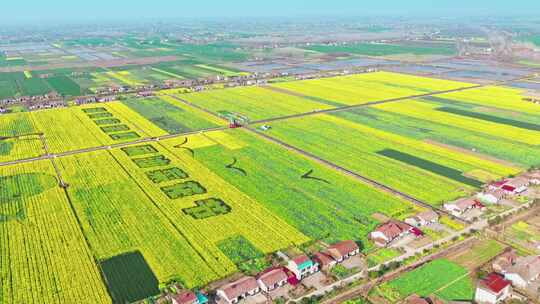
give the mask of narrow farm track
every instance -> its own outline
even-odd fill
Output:
[[[54,157],[51,157],[50,160],[58,178],[59,186],[65,189],[67,185],[64,180],[56,162]],[[45,137],[43,134],[39,134],[40,141],[42,142],[43,148],[45,152],[45,155],[50,155],[50,153],[48,145]]]

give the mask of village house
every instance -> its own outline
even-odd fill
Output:
[[[526,174],[526,176],[529,180],[530,184],[535,185],[540,185],[540,171],[536,171],[534,172],[533,172]]]
[[[317,263],[322,271],[327,271],[334,267],[337,263],[328,252],[318,252],[313,255],[313,261]]]
[[[504,301],[511,296],[511,285],[510,281],[506,280],[503,275],[493,272],[488,275],[483,279],[479,281],[476,290],[475,297],[475,301],[480,304],[491,304],[500,303]]]
[[[504,180],[490,184],[489,187],[490,190],[500,190],[504,191],[508,195],[516,195],[524,192],[528,190],[528,187],[530,183],[530,178],[523,176],[517,177],[510,180]]]
[[[492,264],[492,268],[495,272],[502,273],[507,269],[513,265],[514,265],[518,257],[518,256],[514,250],[510,250],[502,254],[496,258],[494,260]]]
[[[503,270],[504,275],[506,279],[512,282],[513,286],[520,288],[526,288],[530,284],[536,280],[537,280],[540,275],[540,256],[529,256],[527,257],[518,257],[512,265]]]
[[[300,280],[318,271],[318,264],[312,261],[309,257],[305,255],[301,255],[289,261],[287,267],[290,271],[294,273],[297,279]]]
[[[511,180],[503,186],[503,190],[505,190],[504,187],[510,187],[515,189],[510,191],[514,194],[519,194],[524,192],[528,190],[528,187],[530,183],[528,178],[524,177],[517,177]]]
[[[422,232],[416,228],[408,224],[398,221],[392,220],[388,222],[379,226],[377,229],[370,233],[370,239],[377,245],[382,247],[386,246],[395,240],[403,237],[407,235],[412,233],[417,236],[421,236]]]
[[[247,276],[230,283],[223,286],[216,291],[217,296],[221,298],[229,304],[233,304],[237,303],[241,300],[256,294],[261,290],[255,278]]]
[[[455,216],[460,216],[464,214],[466,212],[472,209],[477,208],[481,209],[485,208],[485,206],[477,200],[476,200],[472,198],[464,198],[466,199],[462,199],[455,202],[449,203],[444,204],[444,208],[448,211]]]
[[[419,227],[425,226],[438,222],[439,216],[437,213],[431,210],[427,210],[427,211],[422,212],[413,217],[407,218],[404,222],[412,226]]]
[[[172,304],[200,304],[198,299],[195,293],[191,291],[187,290],[186,290],[171,296],[171,300]]]
[[[258,276],[257,282],[263,292],[268,292],[287,284],[288,276],[282,268],[273,268],[275,269],[270,269],[264,272]]]
[[[503,180],[499,180],[501,181],[494,182],[488,185],[488,189],[491,190],[498,190],[502,188],[508,181],[509,180],[504,179]]]
[[[488,190],[477,194],[477,197],[480,201],[491,204],[496,204],[500,202],[504,198],[506,194],[504,190],[500,189],[492,190],[493,189],[488,189]]]
[[[347,241],[342,241],[328,247],[327,252],[333,259],[339,263],[347,259],[360,253],[360,249],[358,245],[354,241],[350,240],[345,240]]]

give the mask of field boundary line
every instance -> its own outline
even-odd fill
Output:
[[[446,284],[433,292],[433,294],[434,294],[445,289],[449,287],[460,280],[470,275],[471,273],[471,271],[468,271],[468,272],[461,276]]]

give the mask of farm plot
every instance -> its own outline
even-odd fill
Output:
[[[403,115],[456,127],[487,135],[495,135],[504,139],[511,140],[525,144],[536,145],[540,145],[540,124],[535,124],[508,118],[498,117],[490,114],[480,113],[474,111],[461,109],[454,107],[442,107],[435,104],[413,100],[392,104],[382,104],[374,106],[374,108]]]
[[[480,187],[485,177],[494,178],[517,173],[520,169],[494,162],[472,155],[466,154],[450,149],[364,126],[331,115],[318,115],[307,118],[287,120],[272,124],[273,128],[267,133],[288,143],[398,190],[437,206],[447,201],[470,194]],[[477,177],[479,172],[483,172],[482,177]]]
[[[456,52],[456,48],[454,44],[446,44],[441,43],[412,45],[402,44],[360,43],[358,44],[353,44],[337,46],[320,45],[316,45],[305,48],[305,49],[327,54],[330,53],[344,53],[365,55],[372,56],[385,56],[401,54],[428,55],[454,55]]]
[[[140,86],[147,82],[145,79],[141,79],[137,78],[128,71],[127,70],[125,71],[113,71],[105,72],[104,74],[108,77],[116,81],[120,81],[122,84],[130,86]]]
[[[0,179],[0,252],[0,274],[0,302],[8,304],[27,303],[93,303],[105,304],[111,302],[90,249],[87,245],[63,191],[59,186],[52,166],[49,161],[39,161],[15,166],[3,167]]]
[[[402,219],[417,212],[417,208],[409,203],[367,186],[278,146],[267,142],[245,131],[218,131],[167,140],[160,142],[177,155],[191,156],[232,185],[258,201],[268,209],[312,239],[321,239],[331,243],[346,239],[361,241],[367,249],[371,245],[367,240],[367,234],[379,223],[372,215],[376,213],[381,213],[391,217]],[[224,135],[230,139],[225,142]]]
[[[138,99],[133,99],[122,101],[122,103],[149,120],[154,124],[169,133],[181,133],[201,129],[216,127],[223,124],[223,121],[219,120],[212,116],[202,111],[186,106],[180,102],[169,96],[161,96],[161,97]]]
[[[484,239],[476,242],[471,249],[459,253],[452,256],[450,260],[467,268],[467,269],[474,270],[488,262],[499,254],[502,253],[505,248],[504,245],[494,240],[488,239]]]
[[[34,123],[28,113],[9,113],[11,114],[0,115],[0,137],[14,137],[27,135],[32,134],[38,132]]]
[[[64,75],[61,75],[52,77],[45,79],[51,88],[60,94],[64,96],[78,96],[83,93],[81,87],[74,81],[70,78]]]
[[[68,192],[81,222],[84,233],[91,245],[95,255],[102,263],[115,265],[114,258],[134,252],[140,253],[161,285],[175,278],[190,287],[201,285],[220,277],[221,273],[207,265],[206,256],[201,256],[198,252],[162,211],[153,204],[153,200],[138,185],[109,152],[101,151],[60,158],[59,162],[63,176],[70,185]],[[119,289],[123,286],[110,286],[111,289]],[[151,289],[158,286],[145,286],[141,287]]]
[[[263,253],[268,253],[294,245],[299,245],[309,241],[307,237],[267,209],[257,201],[243,193],[201,164],[188,153],[171,153],[162,146],[154,144],[151,149],[147,145],[127,147],[110,151],[115,159],[152,201],[155,207],[159,209],[185,238],[214,272],[221,278],[237,270],[236,265],[217,247],[217,243],[232,236],[241,235]],[[193,283],[188,286],[202,285]]]
[[[440,95],[439,97],[460,102],[464,102],[481,106],[486,106],[503,109],[504,110],[515,111],[539,115],[540,113],[540,107],[533,103],[525,101],[526,95],[523,90],[506,87],[496,86],[489,86],[460,92],[456,92]]]
[[[270,89],[262,87],[248,87],[244,88],[238,88],[208,91],[199,93],[181,94],[177,96],[211,111],[218,114],[238,113],[248,117],[252,120],[257,120],[295,114],[309,112],[316,110],[333,108],[335,106],[284,93],[274,91]]]
[[[506,163],[510,166],[522,166],[526,168],[540,163],[540,147],[524,143],[511,139],[500,137],[498,133],[487,133],[482,130],[478,132],[445,123],[445,121],[435,121],[426,117],[415,117],[399,114],[392,111],[385,111],[370,107],[335,113],[331,115],[384,131],[447,147],[468,154],[474,154],[497,162]],[[518,116],[510,116],[524,121],[536,122],[531,119],[524,119],[522,113]],[[483,113],[491,110],[484,109]]]
[[[474,293],[473,284],[468,272],[466,269],[456,264],[444,259],[433,261],[403,275],[398,278],[391,281],[380,286],[377,291],[391,302],[396,302],[409,296],[415,294],[424,297],[434,294],[443,299],[448,301],[457,300],[472,300]]]
[[[15,72],[13,73],[0,73],[0,99],[11,97],[18,95],[19,91],[17,82],[22,81],[26,78],[22,72]]]
[[[105,145],[147,137],[157,136],[167,134],[162,130],[126,106],[118,102],[112,102],[101,105],[90,105],[25,113],[31,117],[35,125],[35,129],[43,132],[51,152],[61,152]],[[130,130],[125,130],[126,126]],[[95,112],[96,109],[101,111]]]
[[[0,139],[0,162],[4,162],[26,158],[35,157],[39,156],[45,152],[43,149],[43,145],[38,135],[29,135],[15,138]]]
[[[445,80],[435,79],[388,72],[378,72],[374,73],[370,73],[346,76],[312,80],[284,82],[271,85],[278,88],[292,91],[299,94],[347,105],[362,104],[375,101],[418,95],[438,91],[443,91],[471,86],[470,84]]]
[[[210,70],[199,67],[196,66],[197,62],[187,61],[178,61],[180,62],[161,63],[153,66],[154,71],[156,71],[168,76],[169,79],[173,78],[184,79],[196,79],[209,77],[220,73]]]
[[[29,96],[42,95],[50,93],[50,92],[54,90],[42,79],[40,78],[26,78],[18,82],[21,92],[22,95]]]

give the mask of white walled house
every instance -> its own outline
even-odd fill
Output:
[[[297,279],[297,280],[301,280],[306,277],[319,271],[318,264],[312,261],[309,257],[305,255],[301,255],[289,261],[287,267],[290,271],[294,273]]]
[[[500,189],[496,189],[498,190],[490,190],[482,192],[477,194],[477,197],[480,201],[491,204],[496,204],[500,202],[505,196],[505,191]]]
[[[492,304],[501,303],[507,299],[511,296],[511,285],[510,281],[506,280],[503,276],[497,273],[491,273],[483,279],[479,281],[476,289],[475,296],[475,301],[480,304]]]
[[[257,282],[259,286],[263,292],[268,292],[276,289],[287,284],[287,280],[288,278],[286,272],[281,268],[277,268],[273,269],[270,269],[263,273],[258,276]]]
[[[230,283],[223,286],[216,291],[217,296],[223,299],[226,303],[231,304],[237,303],[241,300],[254,295],[260,292],[260,288],[255,278],[247,276]]]
[[[538,279],[540,275],[540,256],[529,256],[527,257],[518,257],[513,265],[503,270],[506,279],[512,282],[512,285],[518,288],[525,288]]]

